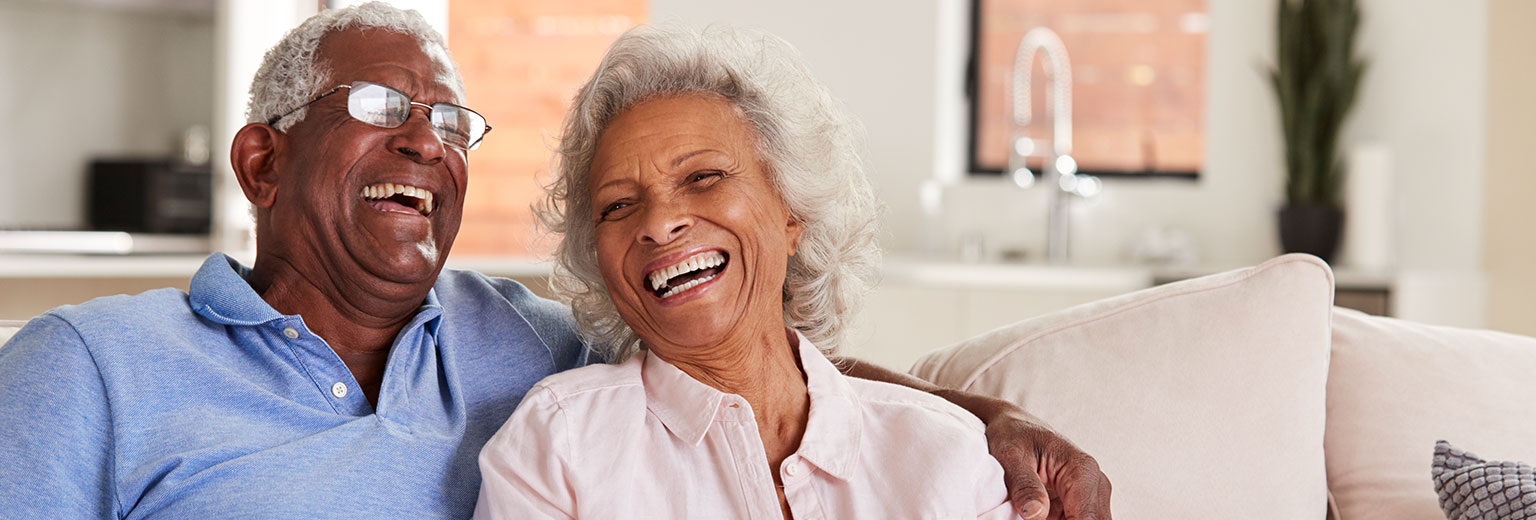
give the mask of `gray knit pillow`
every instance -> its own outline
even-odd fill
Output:
[[[1531,465],[1518,462],[1488,462],[1441,439],[1436,444],[1432,467],[1432,473],[1440,505],[1449,520],[1536,520],[1536,470]]]

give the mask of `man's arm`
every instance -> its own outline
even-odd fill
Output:
[[[1008,401],[940,387],[919,378],[851,358],[834,358],[833,362],[848,376],[902,385],[939,396],[969,411],[985,423],[989,450],[1003,467],[1010,500],[1019,515],[1026,519],[1110,520],[1110,483],[1093,458],[1053,431],[1043,422]]]
[[[60,318],[45,314],[26,325],[0,349],[0,418],[0,473],[0,511],[10,518],[114,518],[119,515],[112,475],[113,441],[109,408],[97,367],[74,328]]]

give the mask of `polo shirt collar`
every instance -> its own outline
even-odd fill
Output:
[[[212,321],[227,325],[253,326],[285,317],[263,300],[246,281],[251,270],[223,253],[215,253],[208,257],[191,279],[189,289],[189,302],[196,313]]]
[[[797,347],[806,377],[810,401],[810,410],[806,430],[796,454],[833,477],[844,480],[851,476],[863,435],[862,408],[847,378],[807,339],[796,330]],[[695,379],[657,356],[646,353],[642,369],[642,380],[647,399],[647,407],[676,438],[695,446],[701,442],[718,414],[726,394]]]
[[[414,320],[420,321],[424,320],[424,327],[426,331],[433,339],[435,343],[440,343],[438,335],[442,322],[443,307],[439,300],[435,286],[427,294]]]
[[[285,317],[264,300],[247,282],[251,269],[222,253],[214,253],[208,257],[191,279],[189,287],[189,302],[196,313],[214,322],[227,325],[255,326]],[[423,322],[426,330],[436,341],[441,324],[442,306],[434,288],[429,291],[417,314],[416,321]]]

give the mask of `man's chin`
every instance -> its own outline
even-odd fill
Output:
[[[444,263],[445,251],[440,251],[434,244],[402,244],[392,252],[378,251],[378,255],[363,261],[375,275],[389,282],[408,285],[435,283],[436,278]]]

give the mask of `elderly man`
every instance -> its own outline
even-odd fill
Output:
[[[442,39],[417,14],[373,3],[320,13],[291,32],[269,52],[253,83],[248,124],[233,138],[231,160],[245,195],[256,208],[258,257],[250,269],[216,253],[193,275],[189,292],[165,289],[57,308],[30,322],[0,352],[0,512],[18,518],[109,517],[313,517],[448,518],[469,516],[479,489],[476,455],[536,380],[590,362],[563,305],[536,297],[515,282],[441,269],[459,227],[467,181],[467,155],[489,129],[483,118],[464,106],[461,83]],[[994,451],[1002,457],[1018,507],[1044,518],[1049,491],[1051,514],[1107,519],[1109,486],[1092,459],[1006,403],[956,393],[950,398],[988,419]],[[863,374],[891,380],[902,376],[866,368]]]

